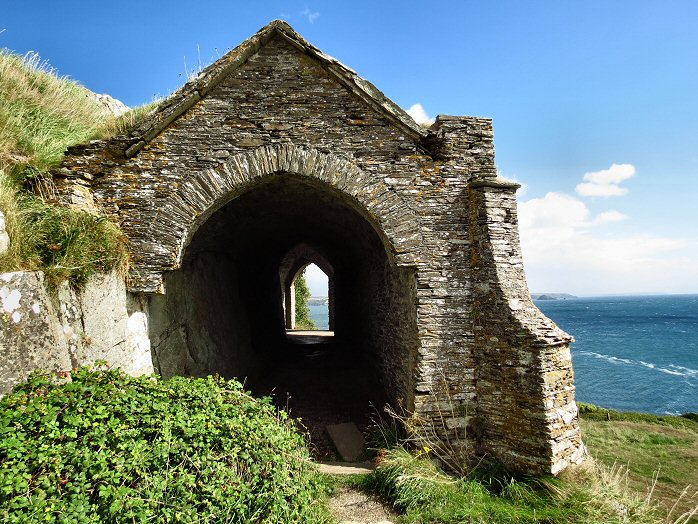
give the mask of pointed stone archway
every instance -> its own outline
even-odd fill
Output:
[[[320,268],[327,277],[328,281],[328,331],[334,331],[334,311],[335,307],[334,280],[334,269],[325,256],[319,253],[317,249],[305,243],[293,247],[284,257],[279,267],[279,277],[281,282],[284,302],[284,316],[286,329],[295,329],[295,319],[296,315],[294,282],[298,276],[308,265],[313,264]]]

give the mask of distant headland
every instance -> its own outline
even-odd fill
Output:
[[[567,293],[531,293],[531,298],[534,300],[563,300],[577,298],[579,298],[575,296]]]

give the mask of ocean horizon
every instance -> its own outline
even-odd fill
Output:
[[[572,348],[577,400],[617,410],[676,415],[691,412],[698,412],[698,294],[681,294],[671,295],[653,294],[641,295],[584,296],[552,300],[533,300],[540,310],[575,338]],[[311,305],[311,316],[319,329],[327,329],[327,305]]]

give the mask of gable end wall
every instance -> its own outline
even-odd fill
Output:
[[[465,455],[485,454],[515,469],[533,472],[554,472],[582,459],[567,336],[537,311],[530,301],[520,260],[513,188],[497,181],[491,120],[471,117],[440,117],[426,139],[410,135],[347,90],[317,62],[281,38],[274,38],[129,159],[124,153],[128,142],[120,139],[73,148],[55,179],[63,201],[95,206],[118,220],[131,243],[133,257],[130,290],[139,293],[159,292],[163,273],[177,268],[193,232],[213,212],[234,197],[255,186],[257,178],[283,173],[316,178],[340,193],[380,231],[394,263],[416,270],[415,317],[418,343],[413,355],[389,355],[413,360],[412,390],[405,394],[406,407],[415,412],[415,421],[431,427],[442,438],[456,443]]]

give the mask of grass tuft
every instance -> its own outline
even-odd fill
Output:
[[[120,135],[126,135],[134,128],[144,121],[158,106],[160,99],[153,102],[134,108],[118,117],[109,119],[103,122],[95,131],[91,138],[100,139],[106,139]]]
[[[81,287],[92,274],[116,269],[125,274],[128,262],[126,239],[117,226],[105,217],[84,211],[76,210],[61,206],[48,204],[35,195],[21,191],[0,172],[0,209],[5,215],[6,225],[11,241],[9,250],[0,255],[0,272],[20,270],[43,270],[49,287],[55,288],[59,283],[66,280],[76,288]]]
[[[42,61],[38,54],[31,52],[22,57],[0,49],[0,168],[9,176],[21,181],[38,173],[44,172],[60,163],[66,147],[89,140],[101,127],[114,118],[106,108],[88,96],[89,92],[78,84],[66,78],[57,77],[55,70],[46,61]]]

